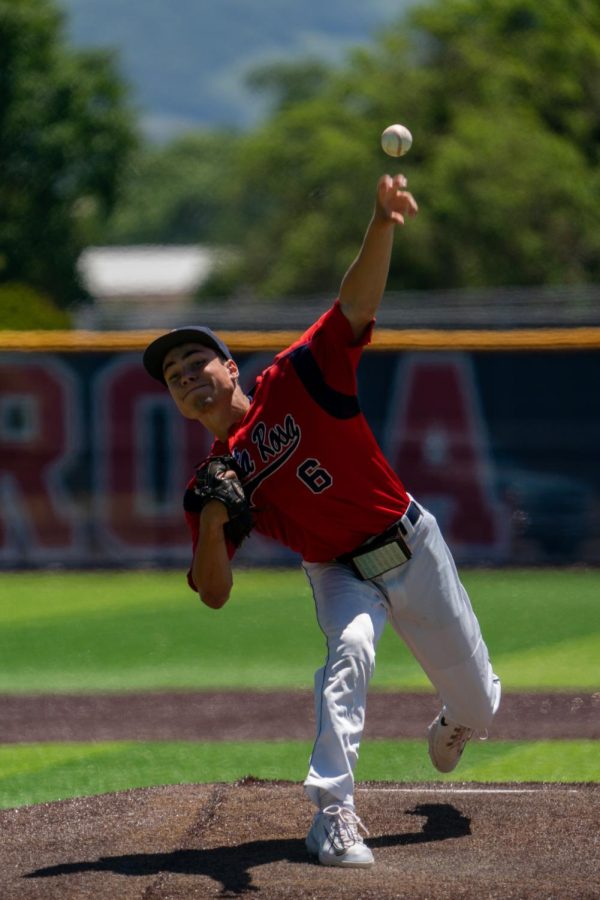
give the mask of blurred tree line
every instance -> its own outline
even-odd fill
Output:
[[[59,40],[58,18],[49,0],[0,0],[0,52],[3,56],[0,75],[0,157],[2,167],[0,280],[18,279],[45,290],[64,303],[74,298],[73,262],[82,242],[131,243],[199,243],[226,245],[236,251],[232,262],[206,285],[203,293],[228,295],[241,290],[265,297],[333,291],[356,250],[373,201],[375,181],[383,171],[404,171],[420,204],[420,214],[398,241],[389,289],[559,284],[597,281],[600,275],[599,187],[600,115],[600,3],[589,0],[432,0],[419,6],[335,69],[313,60],[268,65],[253,72],[251,86],[271,97],[271,115],[253,131],[202,130],[163,147],[135,144],[125,92],[107,55],[73,54]],[[401,161],[387,159],[378,145],[381,130],[396,120],[409,126],[415,138],[411,153]]]
[[[111,54],[102,52],[75,52],[65,43],[63,17],[53,0],[0,0],[0,324],[4,327],[63,327],[70,321],[64,309],[82,300],[83,292],[76,275],[76,262],[82,248],[102,235],[104,225],[115,203],[129,156],[135,145],[134,117],[126,102],[126,91]]]
[[[595,281],[600,276],[599,175],[600,129],[600,3],[590,0],[437,0],[417,7],[370,45],[353,53],[344,66],[331,71],[318,62],[271,65],[253,73],[251,85],[270,94],[273,112],[264,124],[248,134],[213,134],[186,138],[166,148],[144,152],[124,203],[118,208],[112,226],[112,240],[188,240],[229,244],[239,249],[238,261],[204,288],[206,293],[229,292],[238,284],[266,297],[336,290],[341,274],[355,253],[372,202],[375,180],[382,171],[404,171],[420,205],[420,214],[398,241],[389,286],[394,289],[508,285],[562,284]],[[411,153],[400,162],[384,156],[378,143],[381,130],[395,120],[407,124],[415,136]]]

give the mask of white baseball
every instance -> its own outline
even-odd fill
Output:
[[[383,132],[381,136],[381,144],[382,148],[386,154],[392,157],[400,157],[406,154],[411,148],[413,139],[410,130],[403,125],[399,124],[394,124],[387,127]]]

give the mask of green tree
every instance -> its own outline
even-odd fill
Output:
[[[27,286],[19,283],[0,283],[0,329],[23,330],[34,330],[39,329],[46,330],[67,329],[71,328],[72,322],[67,311],[59,308],[47,297]]]
[[[108,243],[177,243],[220,242],[228,240],[227,213],[223,198],[223,180],[231,177],[237,137],[235,133],[220,130],[206,133],[192,133],[176,140],[164,147],[144,146],[128,166],[126,187],[103,233],[103,240]]]
[[[422,210],[398,242],[389,282],[389,289],[567,283],[597,280],[600,275],[600,233],[597,200],[600,184],[600,6],[591,0],[455,0],[436,0],[416,7],[367,46],[352,52],[342,66],[332,69],[310,60],[262,65],[249,79],[249,86],[270,96],[273,111],[261,126],[246,134],[222,131],[193,134],[164,148],[146,148],[128,170],[127,190],[104,237],[110,242],[215,242],[236,249],[230,267],[219,271],[202,292],[226,294],[238,288],[269,296],[333,292],[362,235],[375,179],[383,171],[405,171]],[[409,155],[398,162],[382,155],[379,133],[394,120],[409,125],[416,140]]]
[[[72,52],[63,37],[63,17],[51,0],[0,0],[0,278],[0,282],[21,281],[49,295],[58,304],[65,307],[81,299],[83,292],[77,280],[75,263],[81,249],[91,238],[116,201],[128,154],[136,142],[130,112],[126,105],[126,92],[111,55],[102,52]]]
[[[255,67],[246,78],[246,83],[249,88],[257,93],[270,94],[273,107],[280,109],[290,107],[309,99],[317,94],[327,82],[331,71],[329,67],[319,60],[309,59],[291,62],[279,62]]]
[[[600,277],[600,231],[598,224],[600,124],[600,6],[591,0],[545,0],[437,0],[416,9],[369,47],[353,53],[346,64],[321,81],[318,94],[290,105],[287,85],[294,83],[288,68],[283,70],[279,104],[264,126],[240,140],[234,178],[228,182],[226,200],[235,217],[243,256],[240,278],[266,296],[333,290],[355,250],[377,173],[404,170],[421,205],[421,214],[405,231],[394,258],[389,287],[445,287],[582,282]],[[416,140],[409,156],[399,162],[385,158],[379,147],[379,133],[394,120],[408,124]]]
[[[320,292],[336,288],[342,270],[356,251],[356,242],[365,218],[365,210],[372,200],[374,170],[369,155],[363,120],[341,106],[332,117],[330,100],[321,97],[283,110],[261,129],[239,142],[236,168],[239,177],[229,182],[228,208],[234,210],[245,263],[243,269],[244,280],[265,296],[272,297],[293,293]]]

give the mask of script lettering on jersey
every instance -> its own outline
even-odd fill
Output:
[[[241,472],[242,478],[246,477],[254,472],[256,467],[250,456],[248,450],[246,449],[239,451],[233,447],[232,454]]]
[[[266,462],[280,456],[283,450],[286,458],[285,450],[292,444],[295,449],[300,439],[300,429],[292,415],[288,413],[282,425],[278,424],[268,429],[264,422],[258,422],[251,433],[252,440],[257,446],[262,461]]]
[[[284,465],[300,445],[301,431],[292,414],[287,414],[282,424],[277,424],[269,429],[262,420],[256,424],[251,433],[251,439],[257,447],[262,462],[266,464],[264,468],[248,480],[244,479],[244,486],[247,496],[251,499],[253,493],[263,481]],[[234,451],[234,456],[242,468],[243,475],[255,472],[255,466],[246,449],[240,452]]]

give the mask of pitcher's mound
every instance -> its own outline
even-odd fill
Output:
[[[325,868],[308,859],[303,842],[313,813],[300,784],[248,780],[238,784],[169,786],[77,799],[0,812],[0,832],[2,836],[1,893],[3,900],[18,898],[120,900],[187,900],[191,898],[236,897],[347,900],[494,898],[554,898],[578,900],[598,898],[598,823],[600,819],[600,786],[594,785],[359,784],[356,791],[357,810],[371,833],[367,839],[377,863],[368,871]]]

